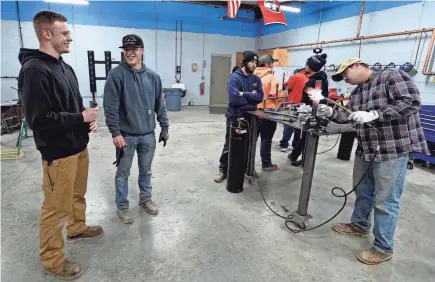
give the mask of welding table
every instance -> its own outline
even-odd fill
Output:
[[[327,135],[332,135],[351,132],[355,132],[356,130],[355,126],[351,124],[340,124],[330,121],[326,127],[324,132],[308,130],[307,138],[305,148],[305,154],[302,180],[297,211],[293,212],[293,215],[301,221],[304,222],[313,217],[308,214],[308,207],[316,159],[318,145],[320,136]],[[264,119],[292,127],[304,131],[304,124],[298,120],[292,122],[289,117],[267,113],[261,110],[257,110],[255,111],[249,111],[248,114],[252,115],[250,123],[250,138],[249,145],[247,175],[251,181],[248,182],[253,183],[255,176],[255,161],[258,125],[258,119]]]

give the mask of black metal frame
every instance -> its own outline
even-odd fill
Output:
[[[121,61],[112,61],[111,58],[111,52],[109,51],[104,51],[105,57],[104,61],[99,60],[95,60],[94,51],[90,50],[87,51],[88,59],[89,80],[90,82],[90,90],[92,94],[92,100],[90,103],[92,108],[96,103],[96,94],[97,90],[96,81],[99,80],[106,80],[109,73],[112,68],[112,64],[120,64],[124,59],[124,54],[125,53],[121,52]],[[105,69],[106,75],[103,77],[98,77],[96,76],[95,67],[96,64],[103,64],[105,65]]]

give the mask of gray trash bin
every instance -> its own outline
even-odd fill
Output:
[[[163,92],[165,95],[165,99],[168,112],[169,111],[180,111],[181,109],[181,103],[182,91],[184,91],[180,88],[165,88],[164,87]]]

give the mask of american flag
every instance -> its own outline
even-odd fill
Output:
[[[237,14],[239,8],[241,4],[241,0],[227,0],[227,16],[230,18],[235,18]]]

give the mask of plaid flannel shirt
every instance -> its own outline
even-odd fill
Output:
[[[361,125],[357,125],[357,136],[359,143],[359,147],[362,151],[363,157],[366,161],[370,161],[373,157],[376,150],[379,144],[379,151],[375,159],[376,162],[385,161],[401,157],[412,152],[417,152],[425,154],[430,154],[428,148],[420,121],[419,110],[421,104],[419,90],[408,74],[400,70],[392,70],[391,69],[372,73],[371,77],[363,84],[355,88],[350,97],[350,102],[345,106],[353,111],[369,111],[376,110],[380,117],[371,123],[378,131],[365,124]],[[332,118],[338,122],[342,122],[346,121],[349,115],[343,109],[334,111]]]

